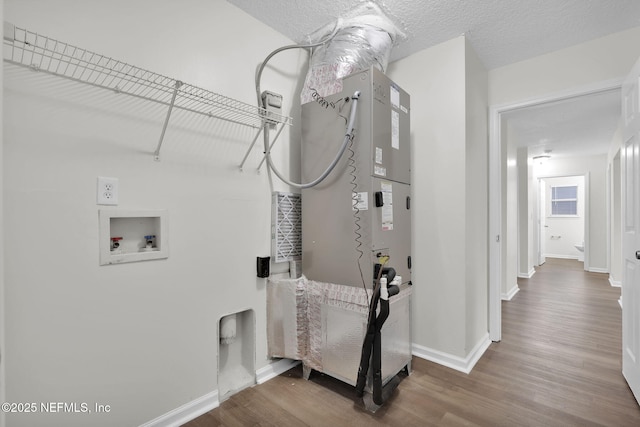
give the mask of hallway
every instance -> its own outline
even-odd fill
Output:
[[[480,363],[497,363],[502,369],[501,375],[513,376],[518,381],[510,385],[515,388],[520,381],[530,381],[530,385],[520,391],[545,414],[556,410],[560,416],[553,425],[558,425],[565,415],[567,423],[581,424],[579,418],[585,419],[581,425],[599,425],[622,426],[640,425],[640,411],[621,373],[621,309],[618,303],[620,288],[610,287],[607,274],[584,272],[582,263],[574,260],[547,258],[546,264],[536,268],[536,274],[530,279],[518,279],[520,291],[512,301],[503,303],[503,341],[492,346]]]
[[[592,426],[632,427],[640,425],[640,410],[621,374],[621,310],[618,304],[620,289],[611,287],[605,274],[584,272],[582,262],[549,258],[531,279],[519,279],[520,292],[510,302],[503,302],[503,341],[492,344],[469,375],[414,357],[412,374],[403,380],[389,401],[374,414],[366,412],[350,386],[314,371],[309,382],[301,378],[302,370],[299,366],[267,382],[236,394],[215,409],[185,425],[191,427],[260,425],[265,426],[366,426],[377,425],[400,426]]]

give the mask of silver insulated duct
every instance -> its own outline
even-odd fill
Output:
[[[317,48],[313,51],[310,61],[309,68],[301,95],[301,104],[329,96],[342,91],[342,79],[351,74],[374,66],[384,73],[386,69],[392,48],[397,38],[404,36],[390,19],[385,16],[378,6],[372,3],[368,3],[363,6],[357,8],[350,12],[351,17],[341,18],[331,26],[333,33],[331,40]],[[330,30],[321,29],[310,38],[320,40],[326,37]]]

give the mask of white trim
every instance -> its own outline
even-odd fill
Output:
[[[501,296],[502,300],[510,301],[519,291],[520,289],[517,284],[515,286],[510,289],[507,293],[503,293]]]
[[[611,270],[611,230],[613,226],[612,220],[613,192],[613,183],[612,173],[613,175],[612,166],[613,158],[610,159],[608,154],[607,165],[605,194],[606,206],[606,222],[607,226],[606,231],[606,264],[608,269]]]
[[[178,427],[218,407],[220,403],[218,399],[218,391],[216,390],[211,392],[179,407],[146,423],[143,424],[139,427]]]
[[[284,359],[280,359],[274,361],[266,366],[257,370],[256,373],[256,380],[257,384],[261,384],[279,375],[296,366],[301,363],[299,360]]]
[[[574,255],[556,254],[545,254],[545,257],[547,258],[566,259],[573,260],[577,260],[580,258],[579,257]]]
[[[547,218],[581,218],[581,215],[565,214],[551,214],[553,215],[548,215]]]
[[[489,144],[489,232],[489,289],[488,293],[489,325],[489,332],[491,340],[496,342],[501,340],[502,315],[501,310],[502,268],[502,249],[504,245],[504,236],[502,236],[502,184],[501,131],[501,109],[497,107],[490,107],[489,126],[490,135]]]
[[[141,427],[178,427],[220,406],[218,389],[203,396],[185,404],[140,426]],[[279,359],[256,371],[256,378],[257,384],[261,384],[285,372],[295,366],[301,363],[300,361],[288,359]]]
[[[591,271],[591,258],[590,254],[591,240],[590,234],[591,224],[591,214],[590,177],[590,172],[586,172],[584,175],[584,222],[584,249],[582,263],[583,261],[583,267],[585,271]],[[607,223],[607,228],[609,228],[611,224]],[[578,260],[580,260],[579,256]]]
[[[608,269],[606,268],[604,268],[590,267],[588,271],[590,272],[597,273],[609,273]]]
[[[478,343],[465,358],[453,355],[413,343],[412,346],[412,354],[416,356],[467,374],[470,373],[473,368],[492,342],[489,338],[488,332]]]
[[[520,273],[518,274],[518,278],[529,279],[533,277],[533,276],[536,272],[535,268],[531,268],[531,269],[528,273],[524,274],[525,273]]]
[[[621,288],[621,281],[618,281],[614,280],[610,275],[609,280],[610,286],[613,287]]]
[[[501,302],[500,298],[503,279],[501,273],[502,269],[501,248],[506,236],[501,236],[501,229],[503,220],[501,216],[502,194],[502,170],[501,151],[502,147],[501,134],[501,114],[519,109],[582,96],[599,93],[620,88],[624,78],[615,78],[557,92],[513,102],[495,105],[489,107],[489,193],[489,311],[489,333],[493,341],[501,341]],[[588,260],[588,253],[585,249],[585,259]]]
[[[518,101],[500,104],[490,107],[497,112],[501,113],[534,106],[538,106],[565,100],[570,100],[577,97],[601,93],[613,90],[620,89],[625,77],[620,77],[592,83],[586,85],[540,96],[528,98]]]

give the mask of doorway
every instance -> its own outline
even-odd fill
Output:
[[[575,259],[580,262],[584,263],[584,270],[588,271],[588,258],[585,254],[588,243],[587,211],[584,207],[589,205],[587,198],[589,194],[585,189],[587,185],[587,175],[576,175],[578,176],[537,177],[538,208],[536,211],[538,215],[538,248],[537,252],[538,266],[543,265],[547,257],[563,259]],[[534,175],[537,167],[534,163]]]
[[[606,153],[620,118],[620,82],[606,82],[569,93],[490,108],[490,182],[489,211],[490,215],[489,282],[489,321],[490,337],[492,341],[501,341],[501,298],[506,283],[512,280],[507,274],[507,267],[519,258],[538,265],[537,246],[538,228],[521,219],[509,217],[508,204],[518,203],[516,214],[521,217],[534,205],[538,204],[537,199],[530,196],[518,197],[518,191],[509,191],[509,185],[522,189],[526,181],[533,179],[533,157],[544,155],[551,149],[551,157],[563,161],[567,167],[563,175],[586,175],[585,168],[571,170],[571,156],[587,154],[585,142],[594,131],[594,127],[602,117],[615,117],[609,122],[613,130],[603,142],[608,146],[602,153]],[[618,109],[605,114],[597,114],[597,102],[585,110],[585,117],[591,117],[578,126],[571,120],[574,109],[580,102],[598,99],[608,98],[616,102],[609,107]],[[599,227],[605,231],[606,237],[598,236],[602,241],[602,249],[607,257],[609,233],[606,224],[608,220],[607,208],[603,208],[604,218],[591,218],[591,222],[600,221]],[[565,145],[553,137],[554,129],[566,137]],[[512,126],[517,121],[527,132],[517,135],[517,130]],[[605,263],[597,266],[595,271],[606,272],[609,266]],[[525,161],[518,162],[519,153],[526,152]],[[512,227],[506,228],[515,221],[517,225],[515,234]],[[514,247],[513,240],[519,256],[507,247]],[[589,229],[585,233],[585,241],[589,241]],[[550,137],[542,137],[543,132],[548,132]],[[606,180],[606,159],[603,172]],[[584,228],[590,228],[588,219]],[[561,107],[554,114],[554,107]],[[602,195],[603,202],[608,195]],[[584,246],[589,252],[589,245]]]

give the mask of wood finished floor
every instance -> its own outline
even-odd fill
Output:
[[[185,427],[246,426],[511,426],[640,426],[640,409],[621,374],[621,311],[618,301],[620,290],[609,285],[606,274],[583,272],[582,263],[571,260],[548,259],[532,278],[519,280],[520,291],[510,302],[503,302],[503,334],[501,342],[492,344],[469,375],[414,357],[412,375],[404,378],[387,403],[374,414],[367,412],[351,386],[314,371],[309,382],[302,379],[302,367],[294,368],[267,382],[235,394],[215,409],[186,424]]]

